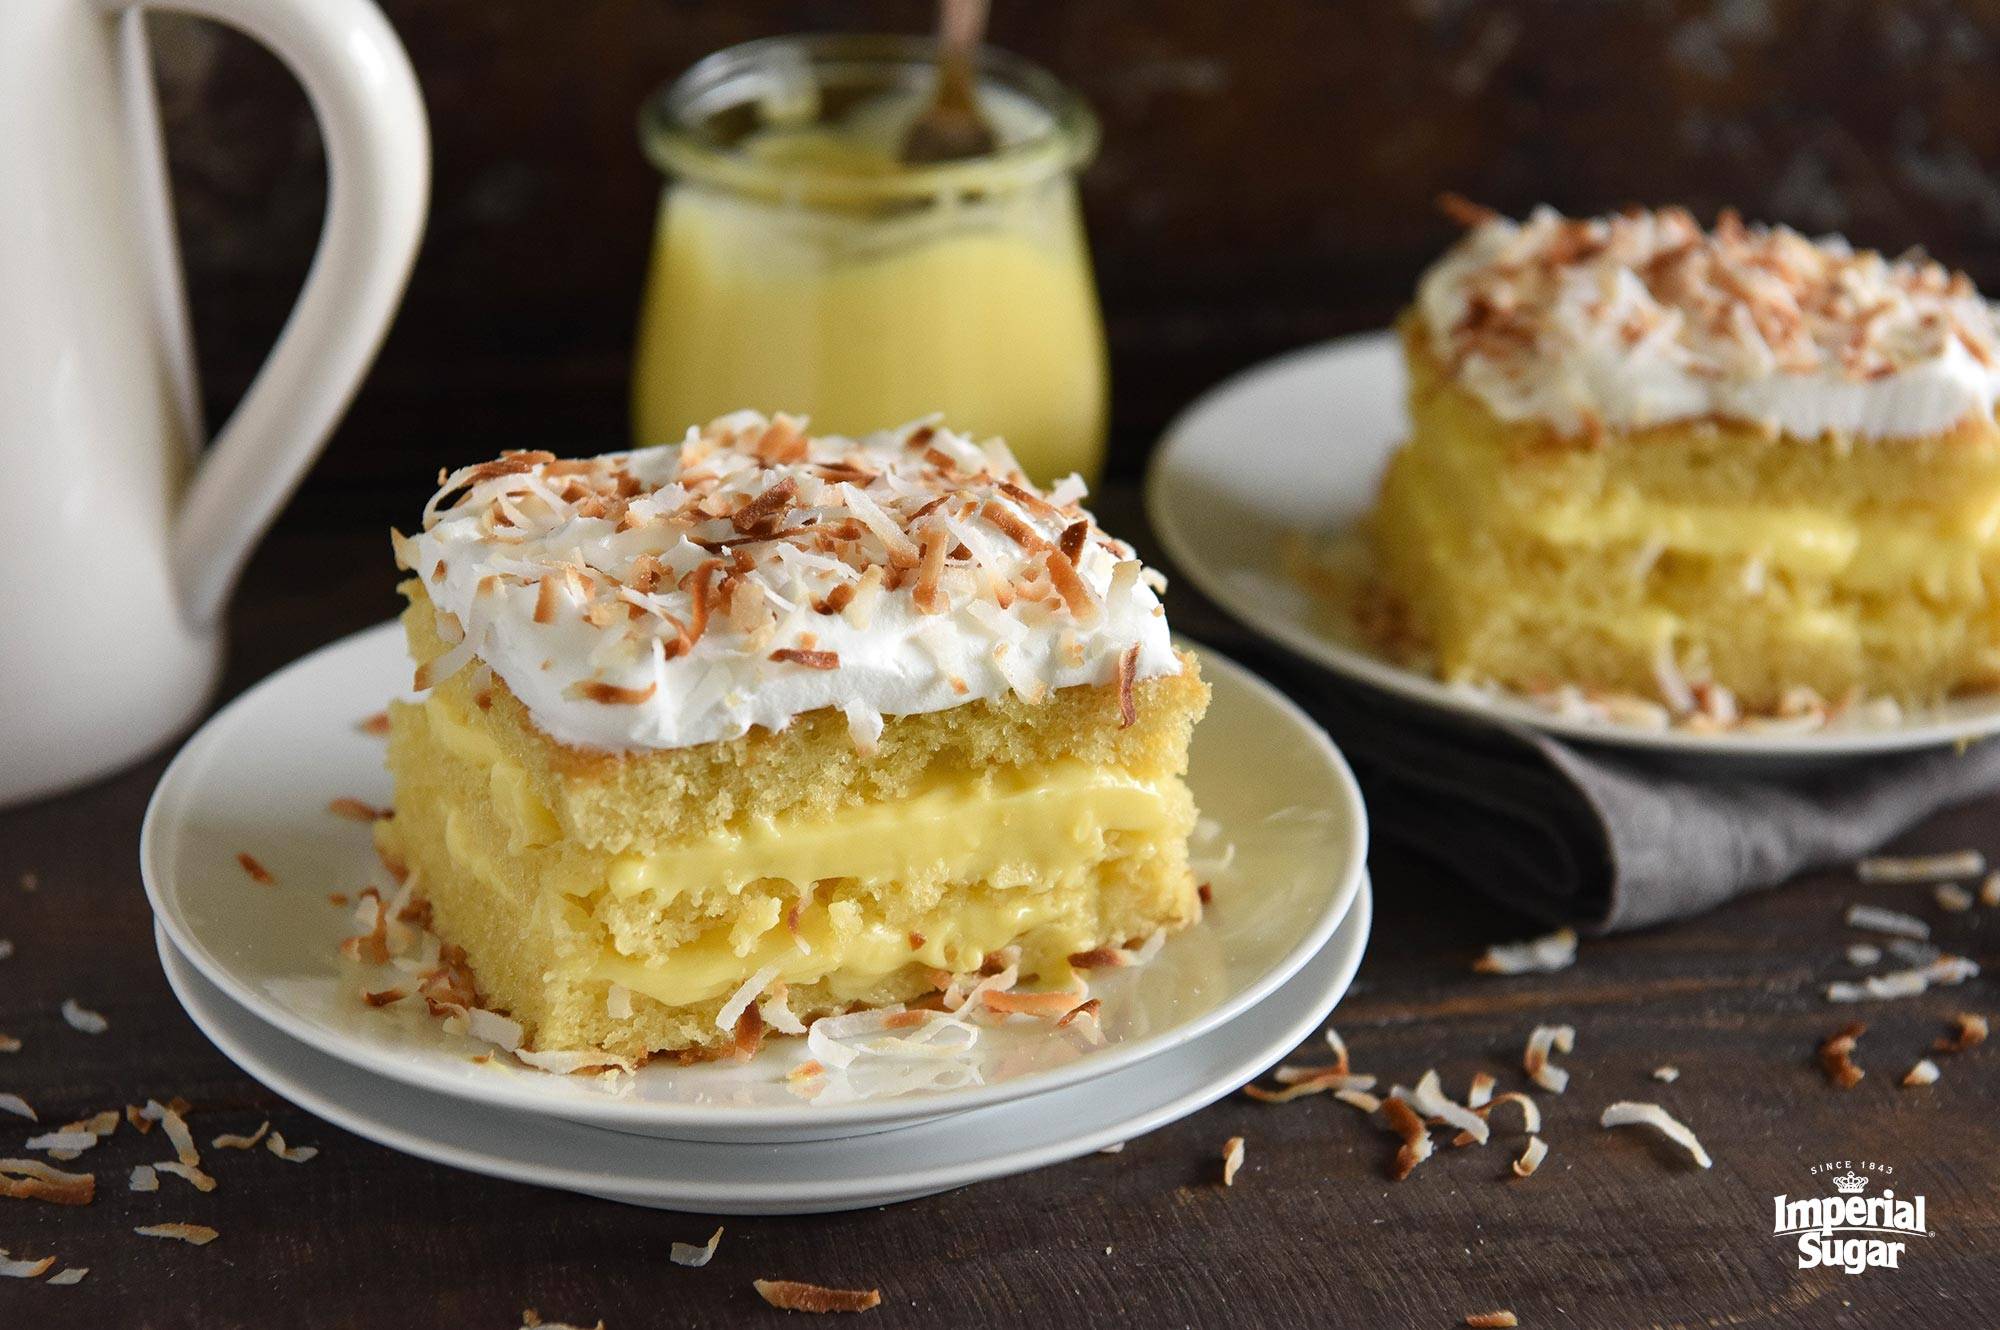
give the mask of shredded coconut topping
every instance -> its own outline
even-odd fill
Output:
[[[616,750],[678,747],[733,738],[756,726],[780,730],[799,714],[838,706],[861,747],[872,745],[882,715],[919,714],[1013,693],[1033,701],[1050,689],[1152,678],[1179,670],[1156,593],[1129,546],[1106,535],[1079,505],[1080,482],[1038,492],[997,439],[982,444],[927,422],[856,439],[806,437],[798,420],[743,411],[690,431],[681,443],[569,461],[545,452],[515,452],[444,476],[415,538],[393,535],[398,564],[425,582],[451,649],[419,670],[419,688],[446,678],[476,655],[495,671],[552,737],[577,746]]]
[[[1720,416],[1810,438],[1835,429],[1872,439],[1937,434],[1975,413],[1991,417],[2000,388],[2000,334],[1993,311],[1967,278],[1915,253],[1891,260],[1874,251],[1855,251],[1839,236],[1811,239],[1787,228],[1746,225],[1729,211],[1708,231],[1678,207],[1572,220],[1544,206],[1521,222],[1479,212],[1466,236],[1424,276],[1417,299],[1435,357],[1503,420],[1543,420],[1564,436],[1593,436],[1605,426],[1637,428],[1683,419]]]

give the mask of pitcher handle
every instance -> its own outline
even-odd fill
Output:
[[[429,138],[422,98],[406,53],[373,0],[98,0],[127,24],[125,72],[140,156],[154,155],[153,246],[160,269],[161,339],[184,381],[177,386],[190,438],[199,437],[199,419],[152,93],[142,46],[141,11],[154,8],[189,13],[238,28],[276,53],[301,82],[317,118],[327,160],[327,209],[323,231],[298,299],[264,364],[196,470],[176,518],[172,557],[185,615],[203,625],[217,618],[253,547],[296,486],[344,411],[388,330],[421,238],[429,195]]]

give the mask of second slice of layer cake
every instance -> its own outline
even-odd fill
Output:
[[[1919,258],[1897,260],[1726,218],[1709,232],[1678,210],[1571,221],[1544,209],[1522,224],[1487,216],[1425,278],[1403,328],[1413,430],[1388,472],[1375,528],[1378,558],[1407,630],[1446,675],[1534,691],[1566,684],[1651,697],[1684,711],[1707,684],[1750,709],[1772,710],[1803,689],[1831,703],[1861,693],[1917,704],[2000,682],[2000,432],[1993,415],[2000,378],[1993,313],[1965,278]]]
[[[776,1023],[919,998],[1007,947],[1020,947],[1020,973],[1059,983],[1071,954],[1140,940],[1198,914],[1185,848],[1195,811],[1184,781],[1189,733],[1207,700],[1192,659],[1174,650],[1148,573],[1078,507],[1080,484],[1036,491],[1002,448],[925,425],[855,441],[807,438],[792,422],[743,413],[669,446],[572,462],[520,453],[448,477],[418,536],[397,543],[411,605],[404,619],[427,699],[391,708],[396,814],[379,832],[387,856],[415,873],[440,937],[464,948],[485,1002],[521,1021],[536,1047],[691,1055],[735,1045],[725,1006],[749,998]]]

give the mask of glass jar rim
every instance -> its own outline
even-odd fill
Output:
[[[648,97],[639,114],[639,138],[648,159],[669,176],[756,194],[779,194],[804,201],[890,202],[966,193],[990,194],[1035,185],[1057,174],[1081,170],[1094,156],[1100,139],[1097,118],[1079,96],[1046,69],[1010,52],[986,46],[977,51],[976,70],[980,85],[996,84],[1026,98],[1047,117],[1044,127],[978,158],[910,166],[884,174],[833,164],[761,163],[701,135],[705,118],[748,101],[760,69],[767,70],[780,58],[801,57],[814,67],[869,66],[925,71],[935,66],[935,39],[904,34],[800,34],[756,39],[712,53]]]

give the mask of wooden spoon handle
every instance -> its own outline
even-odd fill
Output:
[[[989,16],[989,0],[941,0],[939,30],[940,56],[938,101],[956,108],[969,108],[974,104],[975,76],[975,54],[983,39]]]

